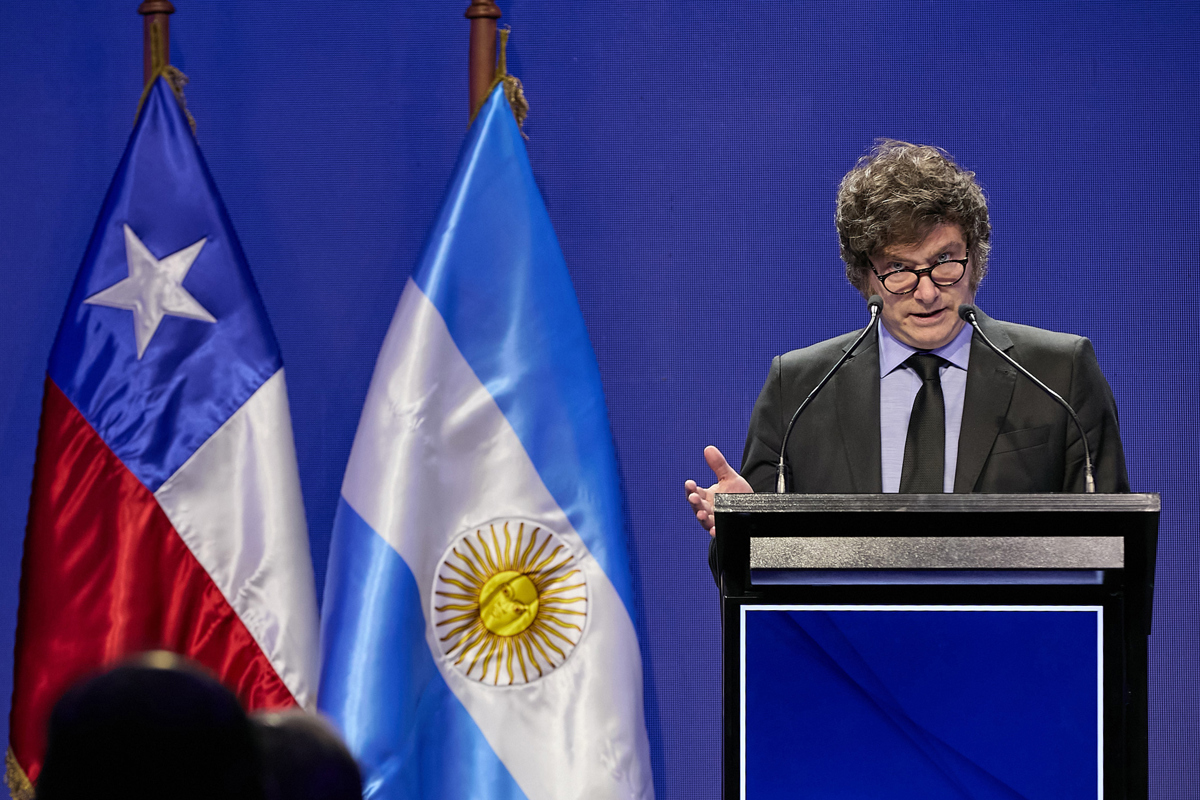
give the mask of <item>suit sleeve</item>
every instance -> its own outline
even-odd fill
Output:
[[[781,379],[780,356],[773,359],[768,376],[752,411],[742,461],[740,473],[756,492],[774,492],[776,471],[782,433],[781,414]],[[715,581],[720,586],[720,567],[715,539],[709,543],[709,565]]]
[[[1071,390],[1068,399],[1078,415],[1086,433],[1092,456],[1096,491],[1100,493],[1128,492],[1130,487],[1119,429],[1116,405],[1110,386],[1101,371],[1089,339],[1083,338],[1078,341],[1073,351]],[[1066,455],[1066,466],[1063,491],[1084,492],[1084,451],[1075,426],[1070,424]]]
[[[781,356],[773,359],[769,373],[752,412],[742,459],[741,474],[756,492],[773,492],[775,488],[776,472],[782,438],[787,421],[782,419],[782,397]]]

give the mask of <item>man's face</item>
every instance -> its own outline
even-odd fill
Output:
[[[889,292],[874,273],[869,276],[870,290],[883,298],[882,322],[894,338],[916,349],[934,350],[951,342],[965,324],[958,316],[957,309],[960,304],[973,302],[974,294],[970,287],[972,265],[968,264],[962,279],[950,286],[936,286],[928,275],[921,276],[917,288],[909,294],[898,295]],[[941,224],[932,229],[922,241],[914,245],[888,245],[870,258],[876,274],[883,275],[897,269],[924,269],[944,259],[960,259],[968,257],[967,246],[961,228],[955,224]]]

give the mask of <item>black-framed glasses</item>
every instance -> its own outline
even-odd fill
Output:
[[[911,293],[917,289],[921,277],[927,275],[936,286],[944,287],[954,285],[962,279],[965,273],[969,258],[947,259],[936,263],[932,266],[920,269],[902,269],[894,270],[882,275],[873,269],[872,270],[888,292],[899,295]]]

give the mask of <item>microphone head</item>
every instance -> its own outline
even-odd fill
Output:
[[[973,304],[961,304],[958,308],[958,316],[967,323],[974,324],[978,310]]]
[[[883,305],[882,297],[878,294],[874,294],[867,301],[868,306],[872,313],[878,313],[881,309]]]

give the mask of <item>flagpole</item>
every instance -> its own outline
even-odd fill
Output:
[[[175,8],[169,0],[145,0],[138,6],[138,13],[143,16],[143,86],[169,61],[169,15],[175,13]],[[156,52],[161,62],[156,63]],[[155,45],[156,38],[159,43],[157,51]]]
[[[494,79],[496,59],[496,38],[497,20],[502,16],[501,11],[492,0],[472,0],[464,15],[470,22],[468,79],[469,85],[469,106],[472,119],[486,98],[486,94]]]

